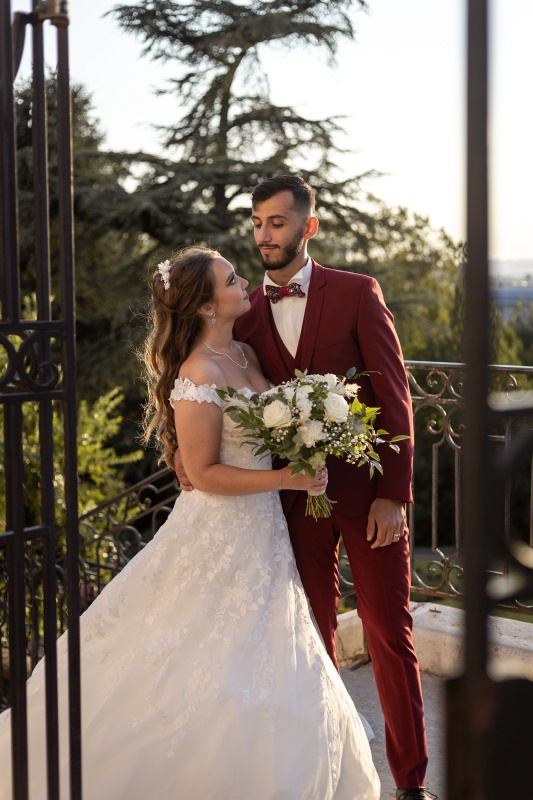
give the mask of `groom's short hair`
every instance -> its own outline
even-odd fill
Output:
[[[284,191],[290,191],[294,199],[294,209],[308,216],[314,215],[315,211],[315,193],[313,188],[300,177],[288,175],[282,175],[269,178],[262,182],[253,190],[252,197],[252,207],[254,208],[259,204]]]

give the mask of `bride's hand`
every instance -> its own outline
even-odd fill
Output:
[[[174,471],[182,491],[190,491],[194,490],[194,486],[189,480],[183,466],[183,463],[179,449],[176,449],[173,456]]]
[[[284,489],[306,491],[319,491],[326,488],[328,479],[328,472],[326,467],[322,467],[317,470],[315,477],[311,477],[307,471],[300,472],[293,476],[292,473],[293,466],[288,465],[279,471],[280,479],[280,488]]]

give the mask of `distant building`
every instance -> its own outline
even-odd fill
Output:
[[[504,321],[509,321],[522,305],[528,314],[529,308],[533,303],[533,259],[520,259],[516,260],[489,260],[490,295]],[[466,260],[459,265],[461,274],[464,278],[468,265]]]
[[[501,280],[492,283],[491,288],[491,294],[504,321],[509,321],[518,308],[520,304],[523,304],[527,310],[529,305],[533,303],[533,280],[529,276],[522,280],[505,281]]]

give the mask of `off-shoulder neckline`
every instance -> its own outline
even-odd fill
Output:
[[[212,384],[205,383],[201,384],[197,384],[188,378],[179,376],[175,380],[175,384],[179,382],[189,385],[196,388],[207,387],[215,389],[219,388],[214,383]]]
[[[205,383],[201,384],[197,384],[188,378],[179,376],[175,379],[175,384],[181,382],[185,384],[196,388],[207,387],[216,390],[219,388],[214,383],[212,384]],[[260,394],[256,390],[246,386],[234,390],[239,392],[246,391],[252,392],[254,394]]]

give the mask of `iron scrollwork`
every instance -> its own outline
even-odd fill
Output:
[[[463,533],[461,529],[461,451],[464,438],[465,368],[462,363],[406,361],[406,367],[411,391],[416,429],[415,442],[415,505],[409,509],[409,519],[412,565],[412,591],[414,599],[433,598],[462,601],[464,597],[464,570]],[[528,497],[523,486],[515,488],[512,483],[507,487],[506,503],[502,513],[502,527],[506,532],[507,549],[499,563],[494,565],[493,591],[499,594],[499,603],[506,608],[510,606],[524,613],[533,614],[533,604],[530,599],[518,596],[521,583],[512,584],[508,577],[511,570],[516,575],[521,562],[530,563],[533,544],[533,499],[532,494],[533,476],[530,462],[528,475],[521,478],[523,484],[529,484]],[[490,371],[491,386],[508,400],[509,414],[494,419],[494,425],[489,437],[492,445],[505,453],[513,444],[521,418],[516,409],[525,388],[531,387],[533,380],[533,367],[491,366]],[[346,556],[341,552],[341,594],[345,596],[355,593]]]
[[[61,329],[51,329],[25,330],[15,336],[7,336],[0,331],[0,390],[6,394],[25,390],[31,392],[43,392],[58,389],[61,379],[61,372],[57,363],[53,361],[50,355],[53,348],[53,342],[61,339]],[[19,339],[18,346],[15,339]]]

